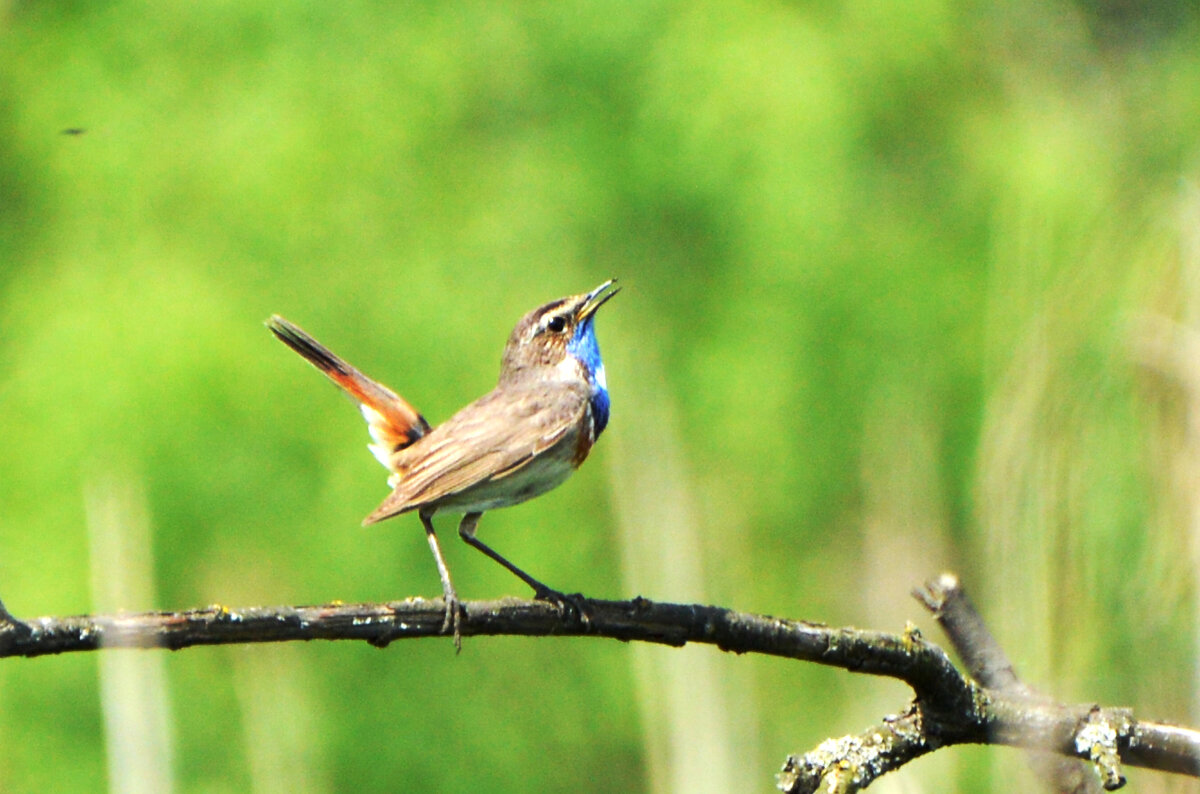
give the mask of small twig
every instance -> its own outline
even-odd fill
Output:
[[[974,680],[963,679],[963,684],[973,695],[970,708],[947,708],[945,699],[927,699],[920,690],[905,714],[889,717],[860,735],[829,740],[810,753],[789,758],[778,778],[780,790],[802,794],[819,791],[854,792],[865,788],[879,776],[941,746],[964,743],[1002,744],[1043,752],[1034,762],[1041,774],[1053,782],[1057,791],[1084,794],[1102,786],[1110,790],[1124,785],[1121,763],[1200,776],[1200,731],[1137,721],[1128,710],[1057,704],[1021,683],[1006,654],[986,627],[955,576],[946,573],[914,592],[943,627]],[[1083,768],[1071,758],[1091,760],[1099,777],[1080,774]]]
[[[928,608],[945,632],[971,675],[983,686],[1016,698],[1038,699],[1045,703],[1051,702],[1021,681],[1006,653],[991,633],[954,574],[944,573],[914,591],[913,595]],[[1098,794],[1102,781],[1097,775],[1091,774],[1078,761],[1051,754],[1034,752],[1027,757],[1034,770],[1055,791],[1065,794]]]
[[[827,740],[805,756],[790,756],[777,777],[778,788],[786,792],[854,792],[866,787],[877,778],[937,748],[939,743],[930,740],[923,725],[921,711],[914,707],[903,714],[886,716],[881,724],[858,735]]]
[[[16,619],[0,601],[0,656],[4,655],[8,648],[15,643],[25,639],[31,634],[32,630],[28,625]]]
[[[968,674],[983,686],[1015,695],[1026,694],[1033,696],[1033,692],[1020,681],[1007,655],[988,629],[954,574],[945,573],[913,591],[913,595],[927,607],[946,633],[956,651],[965,664]]]

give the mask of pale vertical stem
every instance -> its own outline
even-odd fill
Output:
[[[706,584],[702,557],[704,525],[695,512],[683,459],[685,455],[673,409],[673,399],[652,362],[641,360],[637,377],[619,385],[623,404],[637,407],[620,413],[607,439],[622,556],[624,589],[652,599],[706,601]],[[743,789],[758,773],[752,736],[756,710],[753,695],[730,666],[737,661],[700,648],[666,649],[639,644],[630,649],[634,657],[650,778],[647,789],[654,792],[725,792]]]
[[[983,602],[990,605],[988,620],[999,637],[1021,646],[1008,648],[1016,658],[1026,659],[1028,681],[1044,681],[1054,665],[1054,619],[1051,609],[1058,527],[1055,513],[1062,497],[1058,490],[1057,471],[1059,443],[1045,416],[1050,406],[1052,341],[1045,311],[1041,308],[1051,265],[1050,226],[1018,197],[1001,207],[995,218],[987,295],[986,337],[987,341],[986,403],[978,456],[977,509],[982,545],[975,556],[989,562],[980,570],[990,578],[982,584]],[[1000,775],[995,779],[1011,786],[1012,777]]]
[[[309,669],[303,662],[309,647],[262,646],[231,650],[233,681],[245,731],[246,754],[252,790],[258,794],[317,794],[334,790],[324,756],[325,749],[314,694],[320,690],[307,680]]]
[[[1187,371],[1179,373],[1187,398],[1187,433],[1181,463],[1186,470],[1180,481],[1186,484],[1182,498],[1186,500],[1190,525],[1188,529],[1191,540],[1193,611],[1200,626],[1200,495],[1200,425],[1200,363],[1191,355],[1178,355],[1178,361],[1187,362]],[[1184,194],[1180,215],[1181,245],[1180,260],[1183,301],[1182,329],[1191,344],[1181,343],[1179,347],[1190,354],[1200,351],[1200,345],[1196,344],[1196,330],[1200,325],[1200,212],[1200,192],[1193,186]],[[1200,632],[1194,631],[1192,702],[1193,720],[1200,720]]]
[[[174,744],[164,655],[137,651],[115,651],[99,654],[98,660],[110,792],[170,792],[174,790]],[[90,549],[92,597],[96,611],[144,610],[155,603],[150,522],[142,488],[134,476],[108,475],[102,480],[88,484],[84,493]]]
[[[933,395],[911,382],[893,383],[885,381],[878,385],[867,404],[861,460],[864,502],[860,580],[864,583],[863,621],[868,625],[896,627],[904,625],[913,615],[911,604],[895,597],[914,581],[920,581],[929,571],[947,569],[952,563],[947,540],[947,505],[939,478],[939,448],[935,418],[941,409]],[[956,788],[958,755],[941,752],[923,761],[921,775],[887,775],[872,784],[871,791],[892,792],[948,791]],[[894,681],[865,677],[853,702],[847,704],[841,718],[849,722],[865,722],[896,707],[897,693]]]

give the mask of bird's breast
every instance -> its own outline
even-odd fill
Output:
[[[581,425],[577,430],[573,454],[570,461],[573,468],[578,468],[586,459],[594,443],[597,434],[595,421],[592,415],[592,409],[589,405],[589,410],[585,412]]]
[[[597,354],[593,362],[568,354],[555,368],[555,375],[563,381],[574,382],[586,387],[588,392],[589,410],[585,420],[588,439],[579,457],[580,464],[585,457],[590,447],[607,425],[610,413],[611,405],[604,366]],[[585,444],[581,439],[580,445]]]

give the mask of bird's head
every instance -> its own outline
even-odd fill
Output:
[[[515,327],[505,347],[501,370],[501,383],[517,381],[531,376],[540,378],[577,377],[581,371],[595,390],[606,390],[604,370],[594,328],[594,315],[599,308],[620,290],[611,278],[589,292],[566,297],[548,303],[526,314]]]

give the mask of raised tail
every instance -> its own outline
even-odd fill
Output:
[[[275,314],[265,322],[274,335],[320,370],[342,389],[359,402],[361,411],[368,424],[370,434],[374,442],[367,447],[384,467],[395,473],[391,461],[394,452],[409,446],[430,431],[430,426],[420,413],[409,403],[386,387],[368,377],[323,346],[296,325]]]

